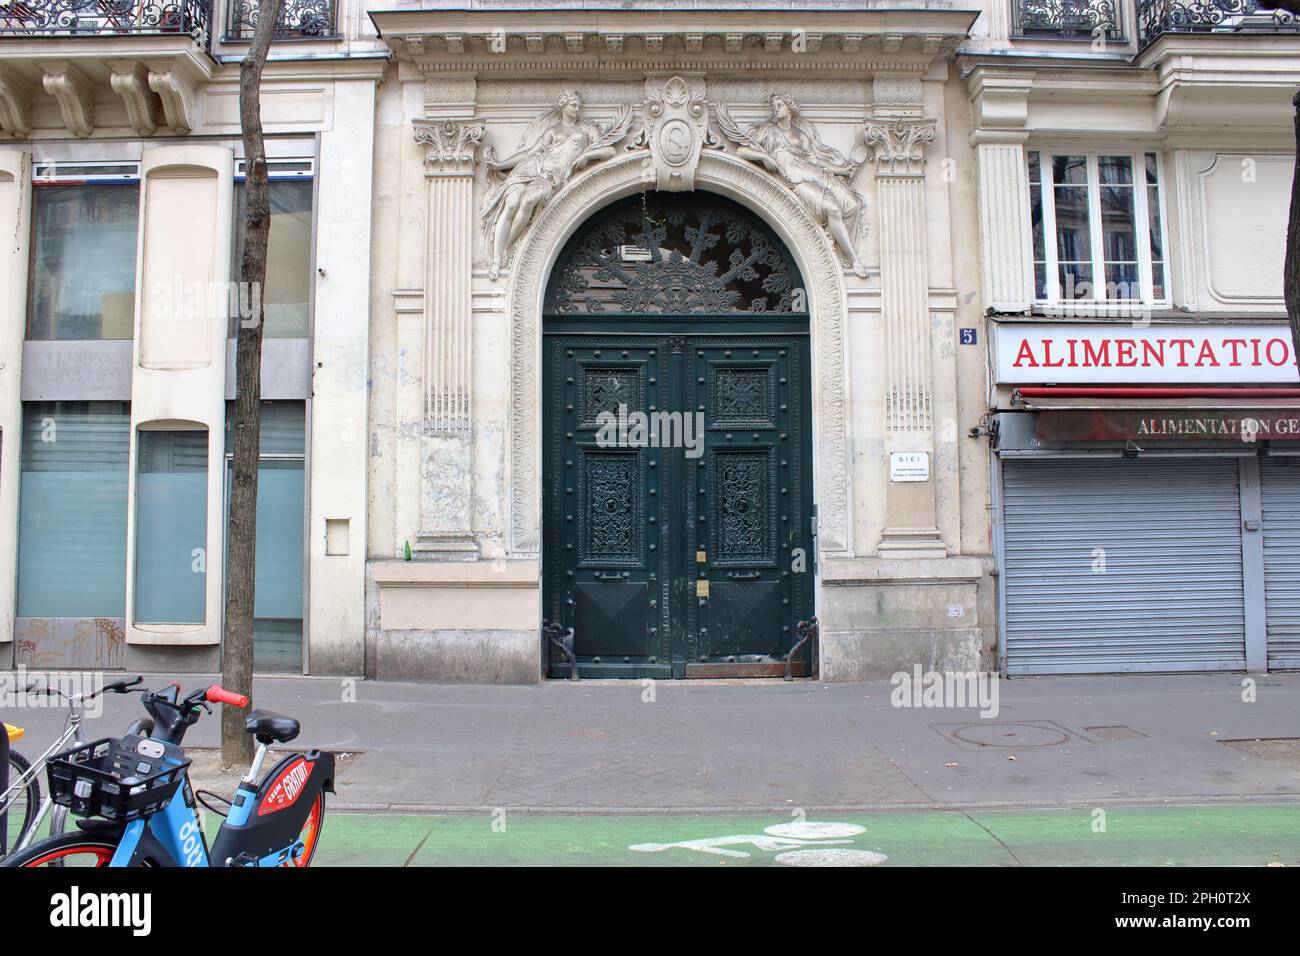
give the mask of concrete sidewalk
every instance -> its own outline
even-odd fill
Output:
[[[1279,804],[1300,798],[1300,674],[1256,676],[1257,702],[1244,703],[1241,674],[1196,676],[1123,676],[1036,678],[1001,681],[998,717],[984,720],[975,709],[895,708],[888,681],[853,684],[659,682],[650,703],[641,682],[555,682],[523,687],[401,684],[319,678],[263,678],[254,684],[255,705],[293,715],[304,723],[300,744],[361,753],[340,771],[335,808],[444,811],[657,812],[924,809],[1126,805],[1249,800]],[[88,724],[87,737],[117,735],[141,711],[136,697],[108,696],[104,716]],[[62,716],[56,709],[6,710],[4,719],[27,727],[26,749],[53,738]],[[220,722],[206,717],[191,732],[187,745],[215,746]],[[185,688],[209,682],[191,674],[180,680]],[[169,677],[150,675],[145,684],[160,687]]]

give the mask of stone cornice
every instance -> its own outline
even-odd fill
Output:
[[[517,76],[584,73],[636,73],[691,70],[754,73],[888,69],[923,71],[931,62],[949,57],[965,38],[980,11],[925,1],[910,9],[806,10],[737,9],[611,10],[414,10],[370,12],[371,18],[396,56],[427,73],[456,72],[509,73]]]

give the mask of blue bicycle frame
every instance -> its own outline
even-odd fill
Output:
[[[297,858],[306,850],[302,839],[297,835],[286,845],[269,853],[241,853],[238,860],[212,862],[197,803],[187,774],[174,798],[160,811],[127,824],[109,866],[114,867],[136,866],[146,860],[177,867],[198,867],[234,865],[278,866]],[[217,835],[217,843],[242,843],[241,835],[246,827],[258,828],[256,819],[250,824],[255,808],[266,808],[265,796],[276,792],[273,784],[286,775],[279,768],[296,760],[306,761],[314,757],[315,753],[288,757],[268,776],[260,788],[253,783],[269,749],[262,743],[247,774],[238,787],[228,815]],[[248,840],[248,845],[255,848],[257,840]],[[229,829],[228,840],[221,840]],[[332,758],[329,770],[332,777]]]

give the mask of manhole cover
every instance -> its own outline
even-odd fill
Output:
[[[952,736],[967,743],[983,747],[1030,748],[1052,746],[1064,743],[1069,739],[1069,734],[1055,726],[1024,723],[985,723],[959,726],[951,732]]]
[[[1111,740],[1125,740],[1145,738],[1147,735],[1124,725],[1084,727],[1084,731],[1096,737]]]

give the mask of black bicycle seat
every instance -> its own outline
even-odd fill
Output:
[[[290,717],[269,711],[255,709],[250,712],[245,721],[245,731],[254,734],[259,743],[284,742],[290,741],[297,737],[300,731],[300,722]]]

